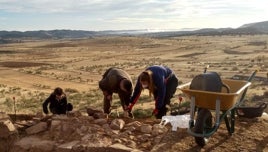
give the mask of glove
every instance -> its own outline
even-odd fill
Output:
[[[158,110],[159,109],[155,109],[153,112],[154,116],[158,119],[162,119],[162,116],[166,115],[167,109],[165,106],[164,107]]]
[[[133,119],[134,119],[134,114],[133,116],[132,112],[128,111],[128,116]]]
[[[135,104],[130,103],[127,108],[128,111],[131,112],[134,105]]]
[[[112,99],[112,95],[107,95],[106,97],[110,102]]]
[[[154,116],[158,115],[159,112],[158,109],[154,109],[152,113],[152,115],[156,115]]]

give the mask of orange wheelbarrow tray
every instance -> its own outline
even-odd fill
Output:
[[[190,108],[190,115],[189,126],[187,132],[195,137],[200,137],[207,138],[216,132],[219,127],[221,121],[224,120],[228,131],[230,135],[234,132],[235,118],[235,108],[242,102],[248,87],[252,84],[250,83],[252,82],[239,80],[223,79],[223,83],[229,86],[230,90],[229,94],[226,89],[222,89],[222,92],[215,92],[195,90],[189,89],[191,83],[184,84],[179,86],[178,89],[180,90],[187,96],[191,99]],[[196,133],[194,130],[194,126],[196,121],[199,117],[195,120],[195,114],[196,108],[201,109],[207,109],[207,113],[211,113],[211,110],[215,111],[215,115],[216,119],[214,125],[208,129],[205,130],[201,133]],[[206,129],[206,126],[202,127]]]
[[[221,93],[215,92],[206,91],[196,90],[189,89],[190,83],[185,84],[178,87],[180,90],[190,98],[194,97],[195,99],[195,106],[200,107],[198,108],[203,108],[215,110],[216,108],[216,100],[220,100],[220,110],[228,110],[234,106],[239,102],[243,92],[246,89],[251,85],[251,82],[238,80],[222,79],[223,83],[228,85],[230,88],[230,93],[228,93],[223,89]]]

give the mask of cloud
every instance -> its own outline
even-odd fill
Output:
[[[266,9],[268,2],[265,0],[256,0],[252,1],[236,0],[186,0],[148,0],[144,1],[128,0],[56,0],[29,0],[25,1],[19,0],[0,0],[0,11],[13,12],[21,12],[52,13],[92,13],[92,15],[97,14],[108,16],[112,14],[118,15],[127,16],[125,15],[136,16],[140,15],[151,16],[155,15],[158,16],[162,16],[163,14],[170,15],[185,15],[212,14],[218,14],[225,13],[230,10],[242,11],[247,10],[247,11],[254,10]]]
[[[268,0],[251,0],[247,1],[243,0],[147,0],[145,1],[129,0],[52,0],[0,0],[0,14],[2,18],[7,18],[7,22],[14,22],[19,19],[28,21],[32,20],[37,24],[39,23],[46,27],[42,24],[53,22],[55,26],[63,24],[66,26],[75,27],[79,27],[78,23],[82,25],[84,30],[86,27],[97,28],[101,27],[110,28],[115,28],[119,27],[125,29],[129,28],[133,29],[137,27],[152,28],[192,28],[213,26],[217,27],[236,26],[249,22],[259,20],[265,20],[265,14],[268,14],[268,10],[266,7],[268,4]],[[45,21],[39,21],[41,17]],[[58,21],[57,25],[54,21]]]

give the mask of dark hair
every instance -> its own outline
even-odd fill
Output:
[[[132,84],[130,80],[125,79],[123,80],[123,84],[124,90],[125,88],[128,92],[132,92]]]
[[[146,71],[145,71],[141,73],[140,76],[140,81],[145,81],[149,82],[150,80],[149,73]]]
[[[63,93],[63,89],[59,87],[55,88],[53,93],[56,95],[62,95]]]

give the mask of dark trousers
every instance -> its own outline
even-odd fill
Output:
[[[155,116],[157,119],[161,119],[162,117],[162,116],[166,115],[167,110],[166,105],[170,105],[170,101],[171,99],[174,95],[177,89],[178,84],[179,82],[178,83],[178,78],[173,74],[166,82],[166,92],[164,100],[164,106],[160,109],[158,109],[159,111],[157,115]],[[155,99],[157,96],[157,90],[154,94]]]
[[[51,113],[54,114],[66,114],[66,107],[64,106],[60,106],[56,107],[51,107],[49,108]]]
[[[71,103],[67,103],[67,105],[63,105],[53,106],[55,107],[51,106],[49,108],[51,113],[56,114],[66,114],[67,111],[72,111],[73,109],[73,105]]]
[[[165,105],[167,104],[170,105],[170,101],[171,99],[174,95],[177,89],[178,84],[179,82],[178,83],[178,79],[174,74],[167,80],[166,89],[166,93],[164,101]]]
[[[119,97],[121,102],[121,105],[124,111],[124,105],[128,106],[129,104],[129,102],[131,94],[128,94],[122,91],[119,91],[118,94]],[[110,100],[106,97],[111,96],[114,94],[110,92],[107,96],[104,96],[104,100],[103,103],[104,101],[103,107],[104,113],[110,114],[109,113],[111,112],[111,108],[112,100],[111,98]]]
[[[131,94],[129,93],[127,93],[123,91],[119,91],[118,94],[119,97],[121,102],[121,105],[124,111],[124,107],[125,105],[128,106],[130,102],[130,100]]]
[[[111,92],[110,92],[106,95],[104,95],[103,104],[103,109],[104,113],[109,114],[111,111],[112,95],[114,94]],[[107,97],[110,96],[110,99]]]

